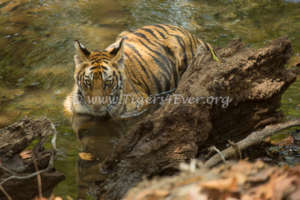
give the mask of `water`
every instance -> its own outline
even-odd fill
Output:
[[[300,62],[300,2],[296,0],[246,0],[155,0],[63,0],[0,0],[0,127],[7,125],[25,116],[35,117],[46,116],[54,122],[59,132],[58,144],[59,152],[56,167],[67,175],[67,179],[56,188],[55,193],[62,196],[68,195],[75,197],[87,189],[77,185],[82,180],[77,180],[76,175],[80,175],[84,161],[80,161],[78,153],[86,150],[85,147],[100,144],[103,152],[110,149],[114,140],[102,134],[103,138],[96,138],[92,133],[89,137],[93,143],[86,144],[77,138],[72,129],[72,125],[63,115],[63,109],[62,102],[73,86],[73,41],[78,39],[90,49],[101,49],[113,42],[115,37],[123,30],[133,29],[147,24],[168,23],[183,26],[198,36],[216,46],[223,46],[235,38],[242,38],[245,43],[253,47],[259,47],[280,36],[288,36],[292,42],[295,54],[291,60],[290,65]],[[287,118],[300,117],[300,81],[297,81],[285,94],[282,101],[282,109],[287,114]],[[123,133],[125,129],[113,130],[108,129],[94,131],[104,133]],[[90,171],[95,170],[87,160]],[[87,151],[100,151],[96,149]]]

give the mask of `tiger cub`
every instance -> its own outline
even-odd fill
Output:
[[[199,47],[213,51],[209,44],[203,42],[184,29],[176,26],[159,24],[143,27],[131,32],[122,32],[118,37],[115,42],[102,51],[90,51],[82,45],[79,41],[75,41],[76,56],[74,56],[75,66],[75,71],[74,75],[75,83],[73,90],[67,97],[64,103],[65,113],[71,115],[75,113],[97,116],[108,116],[114,118],[124,118],[138,115],[147,109],[148,101],[150,97],[154,98],[162,94],[168,94],[175,90],[182,74],[189,65],[196,54]]]

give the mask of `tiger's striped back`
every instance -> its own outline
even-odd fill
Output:
[[[68,96],[65,102],[65,111],[72,113],[79,113],[102,116],[109,115],[114,117],[127,116],[126,113],[131,113],[140,110],[135,102],[126,102],[123,97],[127,94],[144,98],[170,92],[175,90],[177,86],[181,76],[191,62],[200,46],[210,49],[210,46],[200,40],[184,29],[176,26],[159,24],[142,27],[134,31],[121,32],[116,41],[104,50],[91,52],[78,42],[75,45],[77,52],[75,59],[76,70],[74,76],[76,82],[72,94]],[[90,97],[103,96],[117,97],[117,102],[112,103],[110,102],[99,105],[92,105],[87,102]]]
[[[158,94],[176,88],[180,77],[190,63],[196,52],[199,45],[199,40],[194,36],[184,29],[182,28],[170,25],[153,25],[151,26],[146,26],[135,31],[131,32],[126,32],[119,35],[120,39],[125,37],[124,45],[125,61],[126,70],[128,74],[136,84],[143,86],[144,92],[149,95]],[[108,46],[107,50],[110,50]]]

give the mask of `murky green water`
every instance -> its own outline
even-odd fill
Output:
[[[76,198],[78,190],[76,175],[80,169],[77,160],[81,146],[72,130],[71,125],[64,117],[62,103],[65,96],[71,90],[73,82],[72,76],[73,70],[73,40],[78,39],[91,49],[101,49],[112,43],[119,32],[149,24],[166,23],[181,25],[205,40],[221,47],[234,38],[242,38],[248,45],[256,47],[261,46],[273,39],[282,36],[287,36],[291,39],[295,54],[290,64],[294,64],[300,61],[300,1],[266,0],[131,0],[15,0],[0,0],[0,127],[4,126],[27,115],[31,117],[46,116],[55,122],[60,135],[58,139],[59,155],[56,164],[58,169],[66,173],[67,179],[56,188],[55,193],[62,196],[69,195]],[[282,108],[289,118],[300,117],[300,81],[297,81],[284,96]]]

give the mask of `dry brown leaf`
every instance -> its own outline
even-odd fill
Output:
[[[78,153],[79,157],[83,160],[85,160],[89,161],[93,160],[93,155],[90,153],[84,152],[80,152],[82,153]]]
[[[145,191],[141,191],[136,197],[137,200],[143,199],[144,200],[150,200],[151,198],[151,200],[167,197],[165,196],[169,195],[169,191],[165,190],[143,190]]]
[[[202,183],[199,185],[205,189],[212,189],[220,191],[225,191],[236,192],[238,188],[237,185],[237,181],[235,177],[233,177],[229,178],[216,180],[213,180]]]
[[[247,182],[252,183],[260,183],[268,181],[273,173],[275,169],[273,168],[268,168],[270,169],[266,169],[257,173],[257,174],[252,175],[247,178]]]
[[[25,150],[23,151],[18,155],[23,159],[27,159],[32,158],[32,150]]]
[[[271,199],[278,200],[285,199],[286,195],[290,194],[296,190],[296,188],[295,184],[298,179],[299,181],[299,175],[297,176],[289,176],[285,169],[283,168],[280,170],[276,171],[270,175],[270,180],[264,184],[261,185],[253,188],[249,191],[243,196],[242,200],[255,199],[264,200]],[[299,184],[298,182],[298,186],[299,188]]]
[[[287,195],[295,191],[296,189],[296,185],[295,187],[293,183],[297,180],[297,176],[289,177],[286,175],[279,177],[274,184],[274,189],[276,192],[274,194],[274,199],[286,199],[286,195]],[[298,178],[299,180],[299,177]]]
[[[270,199],[274,196],[274,189],[273,191],[274,185],[274,178],[270,178],[272,179],[267,183],[251,189],[249,191],[242,199],[242,200],[249,199],[265,200]]]

